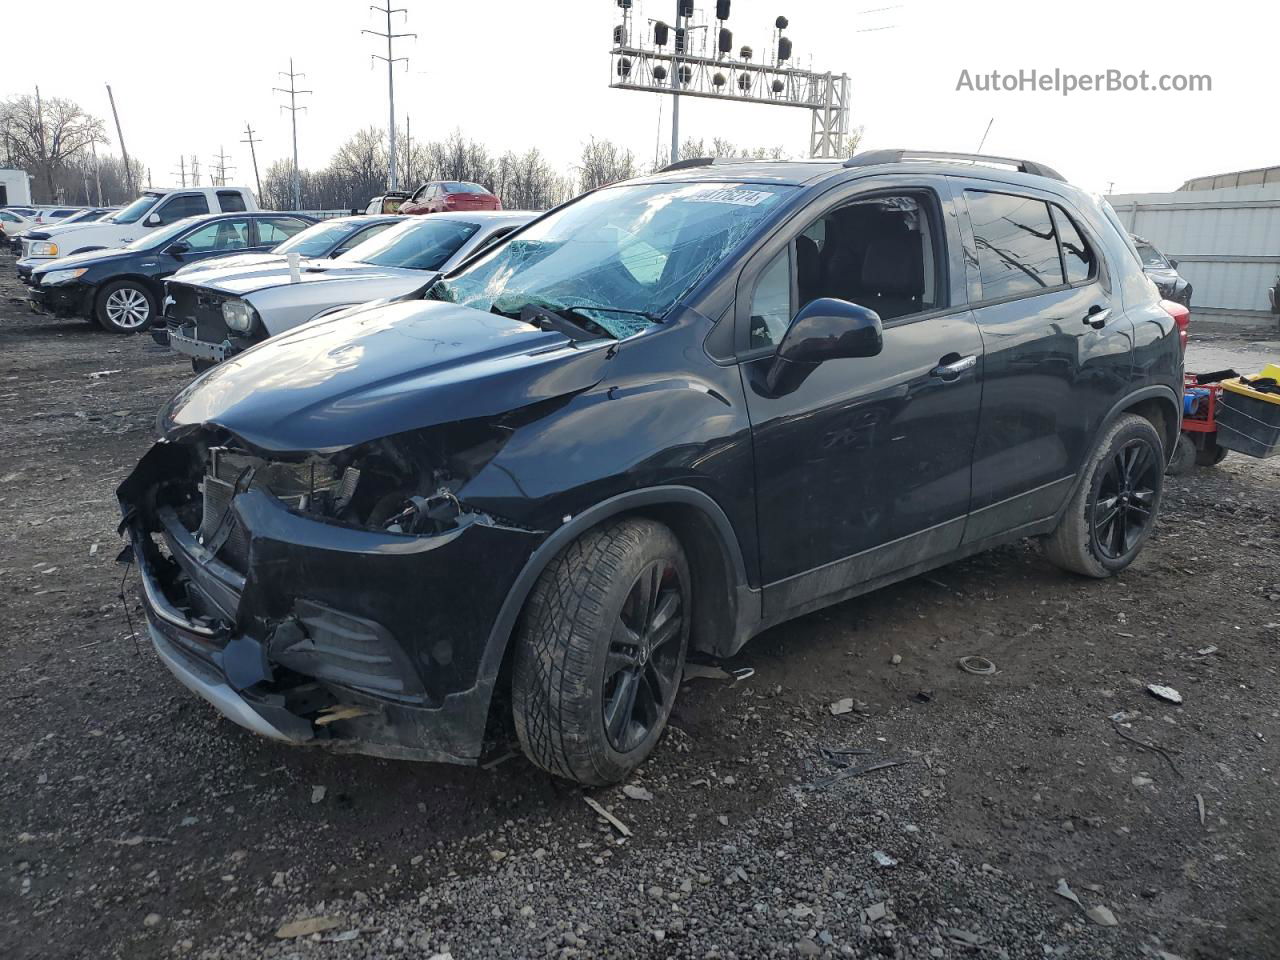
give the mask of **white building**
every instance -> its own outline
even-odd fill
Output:
[[[8,205],[31,205],[30,176],[24,171],[12,169],[0,169],[0,207]]]
[[[1179,272],[1193,285],[1192,314],[1224,321],[1246,323],[1275,322],[1267,292],[1280,274],[1280,166],[1193,179],[1172,193],[1116,194],[1108,198],[1127,229],[1153,243],[1164,254],[1177,260]]]

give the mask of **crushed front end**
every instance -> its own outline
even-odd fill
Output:
[[[484,659],[491,629],[508,590],[543,535],[471,508],[456,491],[501,448],[509,431],[493,420],[443,425],[366,443],[340,452],[281,454],[257,450],[218,427],[203,427],[157,443],[118,489],[122,522],[142,584],[150,635],[163,661],[182,682],[240,725],[275,739],[389,757],[470,763],[480,755],[495,669]]]

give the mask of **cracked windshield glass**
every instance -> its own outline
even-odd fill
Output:
[[[621,340],[660,320],[673,304],[720,261],[777,206],[791,186],[702,182],[687,184],[645,184],[604,189],[554,213],[460,273],[433,285],[428,296],[513,317],[529,304],[567,314]]]

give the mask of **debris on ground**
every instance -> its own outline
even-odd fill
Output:
[[[623,792],[629,799],[641,801],[651,801],[655,798],[652,793],[642,786],[630,784],[625,784],[622,788]]]
[[[1101,926],[1118,926],[1118,921],[1113,912],[1107,907],[1103,905],[1096,905],[1086,911],[1086,916],[1095,923]]]
[[[309,936],[327,931],[341,926],[341,922],[337,917],[323,916],[317,916],[284,924],[275,931],[275,938],[280,939],[292,939]]]
[[[1198,793],[1195,796],[1197,806],[1199,822],[1202,827],[1206,824],[1206,808],[1204,799],[1202,795]]]
[[[877,865],[883,868],[891,868],[897,866],[899,861],[880,850],[876,850],[871,854]]]
[[[1158,698],[1174,704],[1179,705],[1183,703],[1183,697],[1177,690],[1169,686],[1154,684],[1148,684],[1147,689],[1151,694]]]
[[[958,664],[961,669],[968,673],[978,675],[992,675],[997,671],[994,662],[984,657],[973,655],[969,655],[959,658]]]
[[[320,785],[312,787],[310,802],[313,804],[318,804],[324,800],[327,792],[327,787]]]
[[[910,762],[910,758],[905,756],[897,756],[883,760],[875,761],[857,766],[851,766],[840,770],[836,773],[827,777],[805,785],[804,789],[812,791],[826,788],[840,782],[879,770],[902,765]]]
[[[624,837],[630,837],[633,835],[631,829],[623,822],[611,813],[601,804],[592,797],[584,795],[584,800],[590,808],[609,823]]]
[[[1061,897],[1070,901],[1083,909],[1083,905],[1076,894],[1072,891],[1065,878],[1059,878],[1056,885],[1055,893]]]

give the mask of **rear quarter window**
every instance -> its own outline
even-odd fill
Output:
[[[1055,232],[1048,205],[1045,201],[1017,195],[968,190],[965,194],[978,254],[983,300],[994,300],[1010,297],[1032,295],[1063,284],[1064,276]]]

